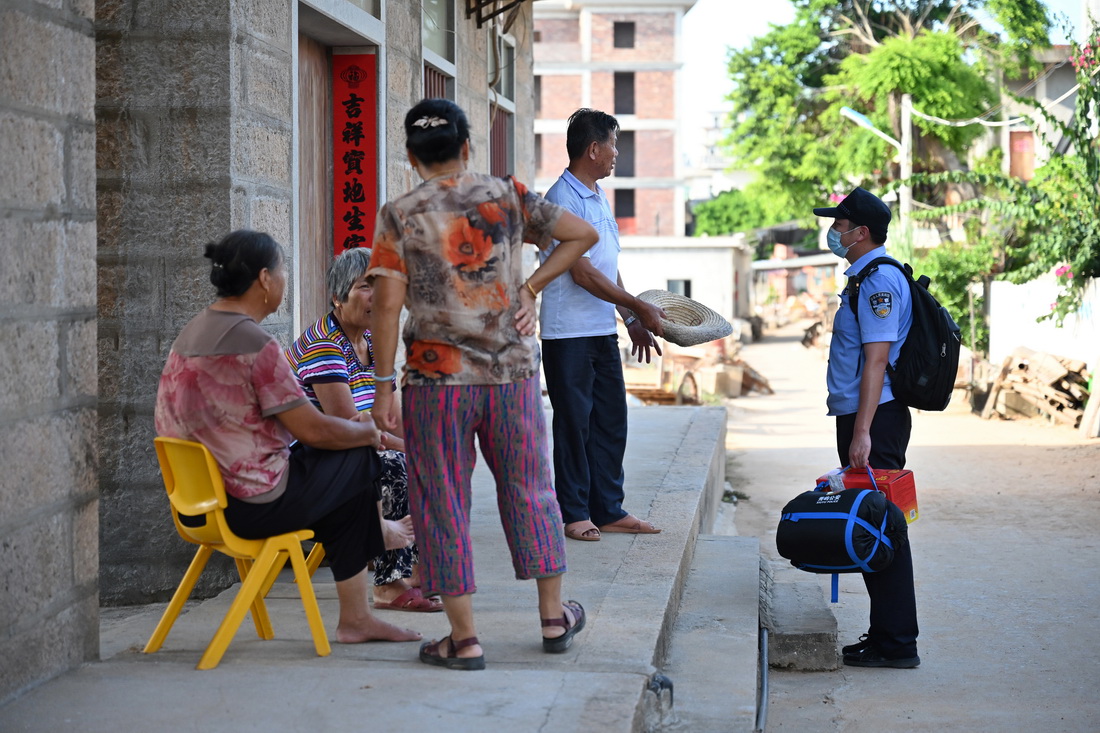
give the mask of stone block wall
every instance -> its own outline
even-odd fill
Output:
[[[22,2],[0,6],[0,211],[0,338],[5,347],[0,355],[0,509],[0,660],[0,705],[38,683],[98,656],[98,515],[96,427],[96,320],[94,142],[94,44],[91,2]]]
[[[202,246],[240,227],[267,231],[289,248],[291,243],[292,79],[292,3],[263,0],[195,0],[186,4],[141,0],[98,0],[96,20],[96,124],[99,240],[98,357],[100,364],[100,595],[104,604],[145,603],[170,597],[195,549],[178,537],[172,524],[153,447],[153,415],[158,378],[173,341],[185,323],[215,298]],[[213,594],[235,579],[233,565],[224,558],[214,558],[195,593]],[[285,344],[292,335],[290,302],[263,324]]]

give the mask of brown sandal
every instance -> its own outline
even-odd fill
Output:
[[[574,621],[571,627],[567,616],[563,613],[562,618],[541,619],[542,628],[557,626],[566,629],[565,633],[560,636],[552,638],[543,637],[543,650],[548,653],[561,653],[566,651],[570,646],[575,635],[585,627],[586,614],[580,603],[572,600],[563,602],[562,606],[573,613]]]
[[[483,654],[476,657],[461,658],[456,656],[443,656],[441,649],[444,642],[449,642],[450,654],[455,655],[459,650],[479,644],[477,636],[455,642],[449,635],[436,642],[426,642],[421,645],[419,652],[420,661],[430,665],[443,667],[458,670],[485,670],[485,660]]]
[[[583,527],[584,521],[574,522],[569,524],[575,525],[571,527],[567,524],[564,531],[566,537],[575,540],[589,542],[599,541],[601,537],[601,533],[599,528],[589,521],[587,527]],[[593,531],[596,534],[592,535]]]

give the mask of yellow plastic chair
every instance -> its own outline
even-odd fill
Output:
[[[197,665],[197,669],[211,669],[217,666],[249,609],[261,639],[275,638],[264,599],[287,560],[291,562],[318,656],[327,656],[331,651],[300,542],[313,537],[313,531],[306,529],[258,540],[241,539],[229,529],[224,515],[227,499],[219,468],[207,448],[200,443],[158,436],[154,442],[177,531],[183,539],[200,547],[145,648],[144,653],[155,653],[162,645],[213,552],[217,550],[234,558],[242,581],[240,589],[221,624]],[[180,515],[205,518],[204,525],[197,527],[185,526],[180,520]],[[324,549],[317,543],[318,564]]]

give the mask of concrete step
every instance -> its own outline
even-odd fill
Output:
[[[761,563],[761,625],[768,630],[768,658],[770,668],[804,671],[823,671],[839,669],[840,661],[837,640],[837,621],[823,591],[823,583],[827,583],[828,576],[804,573],[766,561]]]
[[[666,658],[659,668],[672,681],[674,705],[661,721],[661,730],[701,733],[749,732],[755,728],[757,706],[760,587],[760,557],[758,539],[749,537],[700,535],[685,583]]]

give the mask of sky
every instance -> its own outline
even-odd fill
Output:
[[[681,77],[680,128],[686,140],[699,139],[698,129],[707,126],[713,112],[729,109],[723,97],[730,92],[731,84],[726,69],[726,47],[744,48],[755,37],[765,34],[771,24],[783,25],[793,19],[794,11],[788,0],[699,0],[684,17],[682,53],[684,64]],[[1049,9],[1066,14],[1080,34],[1083,0],[1045,0]],[[1066,42],[1057,23],[1050,40],[1055,43]]]

